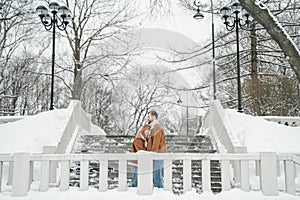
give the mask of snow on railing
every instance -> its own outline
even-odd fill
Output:
[[[138,180],[137,193],[140,195],[149,195],[153,193],[153,166],[152,164],[153,160],[164,160],[164,190],[168,191],[172,191],[172,160],[183,160],[183,190],[188,191],[192,189],[192,170],[191,166],[192,160],[201,160],[202,170],[202,191],[211,191],[211,182],[210,161],[216,160],[221,162],[221,182],[223,191],[231,190],[230,162],[235,161],[240,163],[240,170],[241,182],[240,186],[243,191],[250,191],[251,187],[250,182],[250,162],[259,162],[259,169],[260,189],[264,195],[278,195],[278,162],[283,162],[284,166],[285,186],[285,191],[290,194],[296,194],[295,179],[297,175],[294,167],[300,165],[300,158],[294,155],[278,155],[272,152],[263,152],[255,154],[219,154],[163,153],[144,152],[140,153],[112,154],[40,154],[18,153],[11,155],[0,155],[0,183],[5,181],[3,178],[3,164],[9,162],[13,162],[11,196],[17,197],[26,196],[30,187],[32,181],[32,177],[37,177],[40,183],[39,188],[41,192],[49,190],[50,180],[51,162],[58,162],[59,166],[60,174],[57,186],[61,192],[69,189],[70,165],[71,161],[80,161],[80,191],[88,190],[89,186],[88,174],[90,161],[98,161],[100,166],[99,177],[99,191],[103,192],[108,190],[108,160],[117,160],[119,169],[119,191],[127,191],[127,160],[138,160]],[[41,162],[41,172],[33,175],[33,167],[36,162]]]
[[[77,100],[72,100],[67,109],[70,113],[70,116],[63,131],[63,133],[59,143],[56,150],[56,153],[65,153],[68,146],[74,134],[77,134],[76,129],[78,126],[84,129],[88,132],[92,131],[91,130],[91,115],[86,113],[82,108],[81,106],[81,102]]]
[[[229,131],[228,130],[224,121],[225,119],[225,112],[219,100],[213,100],[208,111],[204,117],[203,120],[203,124],[202,131],[205,132],[210,135],[214,144],[218,148],[218,152],[225,153],[247,153],[247,148],[244,146],[242,146],[236,136]],[[240,169],[240,162],[232,161],[234,162],[231,162],[233,168],[235,180],[235,182],[239,183],[241,178],[239,173]]]
[[[246,147],[241,146],[241,145],[239,141],[234,134],[230,133],[227,128],[225,123],[224,122],[225,116],[225,112],[219,100],[213,100],[209,109],[206,115],[204,116],[203,121],[203,131],[205,131],[205,129],[209,130],[209,133],[214,141],[216,146],[219,151],[219,152],[226,153],[246,153]]]

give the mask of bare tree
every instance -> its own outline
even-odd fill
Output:
[[[92,122],[102,128],[108,134],[112,132],[111,121],[112,109],[111,111],[112,97],[113,87],[113,83],[104,79],[98,78],[94,78],[89,81],[83,91],[83,96],[89,96],[92,98],[86,98],[85,101],[82,101],[82,105],[85,109],[86,111],[92,115]]]
[[[263,1],[257,0],[238,0],[241,4],[257,22],[263,26],[271,36],[273,40],[277,42],[281,49],[284,53],[289,63],[297,77],[298,81],[300,81],[300,53],[299,49],[292,39],[270,10]],[[187,0],[180,0],[185,7],[191,8],[191,2],[187,3]],[[287,0],[284,4],[287,5],[291,4],[291,0]],[[164,2],[169,2],[166,0],[157,0],[161,4]],[[266,1],[267,4],[270,1]],[[278,1],[279,3],[282,1]]]
[[[1,64],[4,65],[8,62],[12,55],[15,51],[22,41],[27,40],[30,35],[32,29],[28,26],[26,26],[25,18],[27,18],[26,20],[30,20],[29,9],[30,3],[24,3],[23,1],[11,0],[0,0],[0,52]]]
[[[94,0],[90,1],[86,0],[78,0],[72,1],[66,0],[66,4],[70,9],[73,16],[70,29],[66,31],[69,45],[72,51],[72,55],[74,64],[73,68],[74,79],[72,87],[72,99],[82,99],[82,91],[86,82],[96,74],[99,76],[108,76],[122,69],[127,59],[123,59],[130,52],[126,51],[122,52],[115,50],[122,49],[120,46],[124,45],[123,41],[116,37],[115,36],[128,29],[127,22],[133,18],[133,13],[128,2],[124,1],[110,0]]]
[[[276,18],[263,2],[259,1],[247,0],[240,0],[241,5],[249,12],[252,17],[264,27],[271,36],[278,44],[284,53],[286,57],[297,77],[298,81],[300,81],[300,55],[298,47],[296,46],[294,42]]]
[[[155,69],[149,69],[147,70],[140,67],[136,67],[118,83],[115,88],[113,95],[113,105],[114,109],[113,119],[115,126],[115,130],[119,130],[120,133],[125,134],[135,134],[142,125],[146,123],[146,118],[148,111],[154,109],[158,111],[162,122],[167,121],[171,121],[180,123],[180,120],[173,120],[167,117],[172,110],[175,117],[176,109],[176,105],[170,104],[170,98],[174,97],[173,91],[169,89],[164,86],[166,84],[170,84],[170,79],[165,75],[161,75],[161,70]]]
[[[286,105],[289,105],[289,115],[298,115],[300,104],[294,99],[299,99],[299,89],[297,81],[297,76],[296,67],[291,67],[290,57],[282,49],[270,36],[263,25],[259,25],[259,20],[253,22],[248,32],[240,29],[240,50],[242,79],[244,84],[243,90],[243,101],[246,111],[255,114],[265,115],[263,114],[274,114],[279,113],[275,110],[280,110],[284,107],[279,108],[283,104],[278,104],[264,107],[267,102],[260,99],[269,99],[274,95],[263,91],[267,84],[270,91],[277,87],[278,83],[282,83],[285,87],[287,91],[292,91],[288,98],[277,98],[277,100],[284,101]],[[226,103],[230,107],[236,107],[237,102],[236,85],[236,42],[235,34],[226,31],[224,26],[224,31],[217,33],[215,39],[217,55],[217,97]],[[278,20],[285,30],[286,37],[290,40],[290,44],[296,47],[299,43],[298,23],[299,21],[299,2],[295,1],[272,1],[265,1],[271,15]],[[174,62],[182,62],[211,51],[212,46],[209,42],[207,46],[203,45],[197,50],[188,54],[186,53],[184,58]],[[206,12],[211,12],[209,3],[202,0],[201,11]],[[181,4],[188,9],[195,9],[192,5],[192,1],[180,0]],[[218,13],[221,3],[216,3],[213,12]],[[275,94],[286,96],[285,92]],[[197,88],[203,90],[205,87]]]
[[[9,115],[31,113],[36,109],[29,109],[29,112],[24,112],[25,108],[27,109],[30,104],[27,100],[33,96],[33,90],[29,88],[37,81],[38,76],[32,74],[32,72],[36,72],[36,69],[30,67],[36,62],[36,58],[40,56],[43,49],[35,51],[35,53],[31,52],[30,46],[35,44],[32,40],[34,36],[34,27],[32,25],[31,1],[2,0],[0,2],[0,77],[0,114],[5,115]],[[32,83],[28,81],[32,79]]]

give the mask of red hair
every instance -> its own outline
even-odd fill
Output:
[[[140,135],[141,133],[145,139],[146,137],[146,133],[145,132],[146,130],[150,130],[151,127],[149,125],[145,125],[140,131]]]

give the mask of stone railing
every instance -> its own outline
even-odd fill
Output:
[[[211,137],[214,141],[215,145],[216,145],[219,152],[224,153],[245,153],[247,152],[247,148],[241,145],[239,141],[234,134],[227,130],[224,120],[225,118],[225,112],[219,100],[213,100],[208,111],[204,117],[203,116],[203,121],[202,132],[211,135]]]
[[[114,154],[40,154],[18,153],[11,155],[0,155],[0,183],[5,183],[4,177],[7,177],[3,169],[8,162],[13,162],[12,179],[11,196],[16,197],[27,196],[33,177],[39,179],[39,190],[42,192],[49,190],[51,165],[52,162],[59,162],[60,175],[56,181],[56,186],[61,191],[65,191],[69,189],[70,165],[71,161],[80,161],[80,191],[88,190],[89,186],[89,181],[88,177],[89,169],[89,162],[97,160],[100,166],[99,177],[99,191],[104,192],[108,190],[108,160],[117,160],[119,169],[118,183],[119,191],[127,191],[127,160],[138,160],[138,180],[137,193],[140,195],[151,195],[153,192],[153,166],[152,164],[153,160],[164,160],[164,190],[168,191],[172,191],[172,160],[183,160],[183,187],[184,191],[190,191],[192,188],[191,176],[192,172],[191,163],[194,160],[200,160],[202,167],[202,191],[211,191],[211,182],[210,161],[217,160],[221,162],[222,191],[227,191],[231,189],[230,162],[239,162],[241,167],[238,172],[241,178],[240,188],[244,191],[251,191],[249,171],[250,171],[250,162],[256,162],[260,164],[256,166],[260,182],[260,189],[264,195],[278,195],[278,163],[282,162],[284,166],[285,188],[285,192],[296,195],[296,187],[295,179],[297,175],[295,168],[300,165],[300,158],[292,154],[286,155],[280,155],[270,152],[264,152],[256,154],[193,154],[171,153],[163,153],[142,152],[140,153]],[[37,162],[41,163],[40,173],[34,174],[33,166]]]
[[[72,137],[77,137],[73,135],[78,133],[79,132],[75,130],[79,127],[89,132],[91,131],[91,115],[86,113],[82,108],[81,106],[81,102],[76,100],[72,100],[67,109],[70,113],[69,118],[64,129],[59,143],[56,149],[56,153],[65,153],[68,146],[68,145],[72,145],[70,143]]]

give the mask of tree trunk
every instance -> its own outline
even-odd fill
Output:
[[[250,31],[251,49],[251,77],[253,82],[256,83],[257,83],[258,79],[257,66],[257,40],[256,29],[255,24],[252,24],[251,27]]]
[[[80,40],[78,39],[77,32],[76,33],[75,49],[74,58],[75,65],[74,72],[74,84],[73,88],[72,99],[79,100],[81,100],[82,86],[83,88],[82,81],[82,65],[80,62],[80,55],[81,57],[80,50]]]
[[[264,3],[259,3],[259,1],[249,0],[239,0],[243,8],[245,8],[254,19],[258,22],[265,28],[272,38],[272,39],[276,41],[286,56],[288,61],[291,66],[292,69],[295,73],[299,82],[300,82],[300,55],[299,50],[296,46],[295,44],[271,12],[267,8]]]
[[[83,88],[82,79],[82,74],[81,65],[79,64],[75,64],[74,75],[74,84],[73,88],[72,99],[79,100],[81,100],[82,86]]]
[[[257,56],[257,39],[256,30],[256,26],[253,22],[253,24],[251,24],[250,34],[251,46],[251,92],[252,94],[251,95],[253,99],[253,109],[256,114],[260,115],[260,101],[259,101],[261,93],[260,92],[260,86],[258,77]]]

